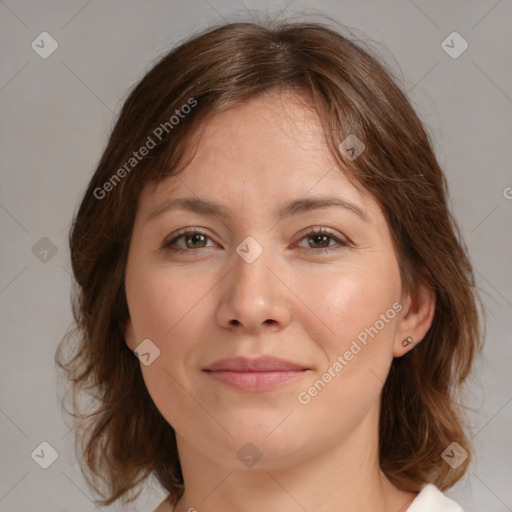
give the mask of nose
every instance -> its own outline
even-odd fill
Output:
[[[233,266],[220,284],[219,290],[220,296],[216,312],[217,322],[225,329],[243,331],[254,335],[266,330],[277,332],[285,328],[290,322],[292,316],[291,311],[291,300],[292,294],[283,279],[283,271],[279,272],[275,258],[270,250],[264,250],[254,261],[249,262],[235,253],[233,259]]]

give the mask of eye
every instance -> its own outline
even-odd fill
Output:
[[[171,236],[169,240],[163,242],[161,249],[177,253],[188,253],[211,246],[206,245],[210,237],[204,232],[196,228],[184,228]],[[312,239],[312,244],[320,247],[311,246],[305,248],[311,249],[315,252],[328,252],[348,246],[347,242],[321,227],[317,227],[305,233],[300,240]],[[297,247],[304,247],[303,245],[297,244]],[[330,245],[332,241],[336,244]]]
[[[311,230],[304,235],[301,239],[301,241],[304,240],[311,239],[313,246],[309,245],[309,247],[315,251],[320,252],[329,252],[333,250],[338,250],[343,247],[348,246],[348,243],[337,236],[336,236],[324,228],[320,227]],[[328,245],[333,241],[338,242],[333,245]],[[303,247],[305,246],[298,245],[298,247]]]
[[[161,248],[167,250],[177,253],[189,252],[195,249],[200,249],[206,247],[206,241],[210,238],[207,234],[197,229],[190,229],[186,228],[177,232],[176,234],[172,235],[171,239],[164,242]],[[177,243],[184,242],[184,246]]]

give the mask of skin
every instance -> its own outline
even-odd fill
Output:
[[[128,258],[125,283],[130,315],[125,334],[131,351],[148,338],[160,349],[160,356],[141,370],[150,395],[163,416],[175,429],[186,489],[175,510],[181,512],[193,507],[200,512],[279,510],[283,512],[342,510],[346,512],[404,511],[417,495],[396,489],[385,477],[378,465],[378,425],[381,390],[394,357],[401,357],[416,345],[401,346],[407,335],[419,343],[431,325],[435,305],[433,293],[420,284],[409,294],[403,294],[398,265],[386,219],[375,201],[352,186],[327,150],[317,115],[289,93],[271,93],[214,116],[202,125],[195,156],[180,174],[146,186],[140,195]],[[308,367],[298,379],[263,392],[250,392],[231,389],[201,370],[206,366],[224,357],[274,355]],[[305,391],[347,350],[360,332],[371,326],[398,301],[403,309],[381,329],[315,397],[306,406],[298,401],[298,393]],[[279,219],[273,213],[288,201],[305,197],[334,195],[358,206],[367,215],[367,222],[349,209],[331,206]],[[220,203],[230,210],[231,216],[208,215],[182,210],[167,210],[147,221],[148,216],[169,198],[198,197]],[[250,235],[264,250],[251,264],[239,256],[235,248]],[[200,228],[208,237],[184,236],[174,246],[188,252],[180,254],[160,247],[182,228]],[[236,455],[248,441],[256,447],[262,458],[249,469]],[[307,233],[319,226],[330,232],[326,240]]]

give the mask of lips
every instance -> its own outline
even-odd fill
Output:
[[[206,368],[206,371],[222,371],[245,372],[258,372],[281,371],[294,371],[307,370],[307,367],[297,363],[274,357],[268,356],[261,356],[256,358],[237,357],[218,360]]]
[[[303,376],[310,369],[306,366],[301,364],[278,358],[269,356],[261,356],[257,358],[238,357],[222,359],[215,362],[204,369],[208,376],[232,388],[244,391],[261,391],[268,390],[295,380]]]

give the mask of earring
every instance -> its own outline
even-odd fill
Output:
[[[412,337],[408,337],[402,341],[402,344],[404,347],[410,344],[414,344],[416,342],[414,342]]]

